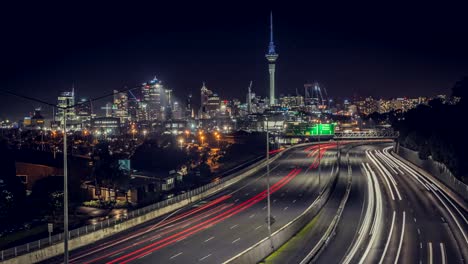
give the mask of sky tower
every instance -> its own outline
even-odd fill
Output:
[[[270,105],[274,105],[275,103],[275,63],[279,55],[275,52],[275,46],[273,40],[273,22],[272,11],[270,14],[270,40],[268,48],[268,52],[265,56],[268,61],[269,65],[270,87]]]

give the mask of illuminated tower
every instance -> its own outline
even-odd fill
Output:
[[[274,105],[275,103],[275,63],[279,55],[275,52],[275,46],[273,40],[273,22],[272,13],[270,13],[270,40],[268,48],[268,53],[266,54],[266,58],[268,61],[269,65],[270,87],[270,105]]]

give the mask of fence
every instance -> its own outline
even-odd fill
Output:
[[[260,157],[253,160],[253,164],[249,165],[230,175],[222,178],[218,181],[214,182],[208,184],[168,199],[127,213],[122,216],[112,218],[72,230],[67,233],[70,240],[103,229],[114,226],[128,220],[144,215],[148,213],[191,198],[192,197],[202,194],[215,187],[226,183],[231,180],[255,168],[260,168],[266,165],[266,161],[265,159],[258,161]],[[63,242],[63,232],[55,235],[12,248],[0,251],[0,260],[3,261],[31,252]],[[284,151],[271,158],[269,162],[271,162],[280,157]],[[294,146],[299,148],[302,144]]]
[[[410,150],[406,148],[399,146],[399,155],[425,170],[443,183],[450,188],[459,195],[466,201],[468,201],[468,186],[456,178],[444,164],[433,160],[430,158],[426,160],[421,160],[419,157],[418,152]]]

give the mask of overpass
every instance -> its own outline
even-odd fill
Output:
[[[383,139],[394,139],[398,138],[399,134],[398,132],[392,131],[376,130],[371,131],[367,131],[345,132],[335,132],[334,134],[322,135],[313,135],[302,133],[293,134],[289,133],[281,133],[279,137],[286,138],[297,138],[304,139],[306,138],[316,140],[314,139],[328,140],[332,139],[337,140],[354,140],[352,139],[360,140]]]

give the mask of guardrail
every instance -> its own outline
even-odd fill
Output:
[[[209,192],[211,194],[220,190],[213,191],[214,188],[222,186],[224,188],[240,180],[262,168],[267,164],[266,158],[262,160],[250,165],[231,175],[221,178],[218,182],[213,182],[192,190],[188,192],[160,202],[129,212],[122,217],[116,218],[112,218],[89,225],[85,226],[69,231],[69,240],[75,239],[85,235],[124,223],[125,222],[145,215],[149,213],[190,199],[192,203],[197,201],[204,197],[202,194]],[[63,242],[64,234],[60,233],[47,238],[45,238],[16,247],[0,251],[0,261],[4,261],[10,259],[23,255],[52,246],[56,245]],[[309,144],[298,144],[277,154],[269,160],[270,163],[282,156],[284,152],[290,149],[303,146]],[[192,199],[190,198],[199,197],[198,199]],[[146,221],[153,219],[149,218]]]

